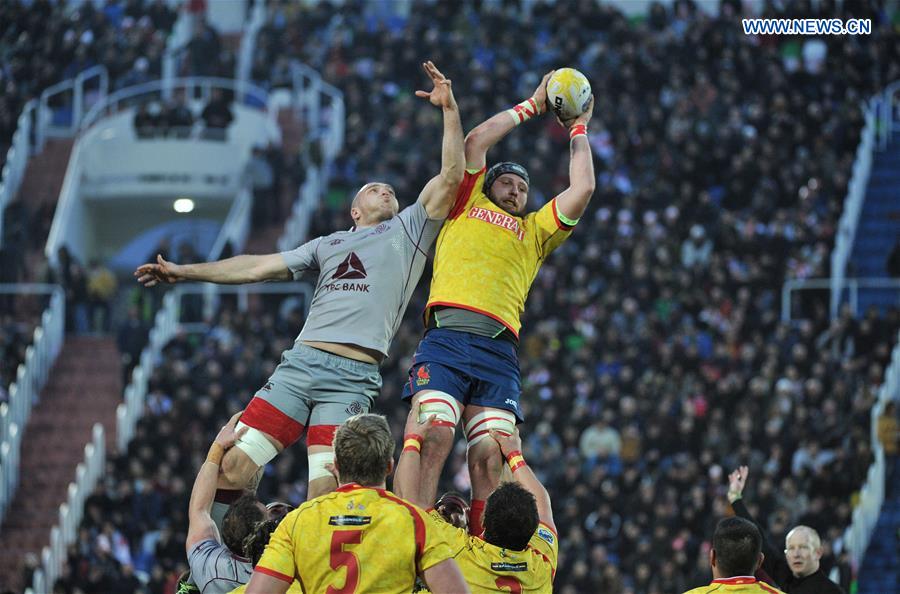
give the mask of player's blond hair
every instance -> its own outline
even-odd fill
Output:
[[[353,416],[346,420],[337,430],[334,437],[333,446],[341,483],[355,482],[363,486],[377,486],[383,483],[390,469],[395,446],[386,417],[368,413]]]

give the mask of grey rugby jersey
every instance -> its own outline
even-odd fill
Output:
[[[233,554],[224,544],[212,539],[207,539],[195,544],[191,549],[188,555],[188,560],[191,573],[191,580],[199,589],[202,594],[226,594],[241,585],[248,583],[254,568],[249,560]]]
[[[423,205],[417,201],[393,218],[374,227],[338,232],[311,240],[295,249],[280,253],[296,280],[306,272],[318,271],[318,278],[307,318],[297,340],[355,344],[387,355],[390,344],[424,268],[428,251],[439,233],[443,220],[429,219]]]

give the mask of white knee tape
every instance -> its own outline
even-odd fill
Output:
[[[334,451],[308,454],[309,478],[310,482],[316,479],[327,477],[333,477],[333,474],[326,468],[326,464],[333,464],[335,458]]]
[[[500,409],[489,409],[475,415],[466,423],[465,430],[468,446],[471,447],[486,438],[490,438],[489,431],[492,429],[511,435],[514,431],[516,422],[515,416],[511,412]]]
[[[424,422],[430,415],[435,415],[434,425],[439,426],[455,427],[458,423],[460,419],[462,410],[462,405],[453,397],[443,392],[434,391],[423,395],[419,401],[419,423]]]
[[[262,467],[278,455],[278,450],[261,431],[248,426],[239,421],[234,429],[237,431],[244,427],[248,428],[247,432],[236,442],[235,446],[245,452],[256,465]]]

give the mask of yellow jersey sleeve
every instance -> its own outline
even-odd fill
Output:
[[[297,574],[297,568],[295,562],[293,539],[294,528],[299,518],[299,510],[294,510],[283,519],[272,534],[261,558],[253,570],[290,583],[292,582]]]
[[[551,574],[555,575],[558,563],[559,547],[558,537],[554,529],[542,521],[529,542],[529,546],[536,551],[551,568]]]
[[[424,526],[424,541],[421,551],[418,570],[423,571],[447,559],[455,557],[458,553],[447,539],[449,532],[444,526],[454,530],[457,529],[442,520],[436,520],[432,515],[425,513],[419,508],[414,509],[421,519]]]
[[[563,243],[570,235],[578,221],[569,219],[559,211],[557,199],[554,198],[537,211],[529,215],[526,220],[530,219],[533,236],[538,246],[539,257],[543,260]]]

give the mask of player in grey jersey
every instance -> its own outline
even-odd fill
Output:
[[[427,183],[415,203],[401,211],[392,187],[385,183],[367,183],[357,192],[350,209],[354,228],[314,239],[290,252],[257,256],[243,255],[212,263],[177,265],[157,257],[157,264],[144,264],[134,274],[144,286],[185,280],[235,284],[296,278],[310,270],[319,274],[307,319],[293,348],[283,354],[281,364],[245,409],[239,425],[249,429],[225,456],[219,481],[220,490],[241,489],[248,485],[258,470],[306,431],[309,461],[309,499],[336,489],[335,477],[325,468],[334,458],[331,444],[336,427],[352,415],[368,412],[382,384],[378,365],[384,358],[426,262],[426,257],[448,213],[464,173],[464,148],[461,121],[450,83],[430,61],[423,66],[435,86],[431,92],[415,92],[443,110],[442,171]]]

